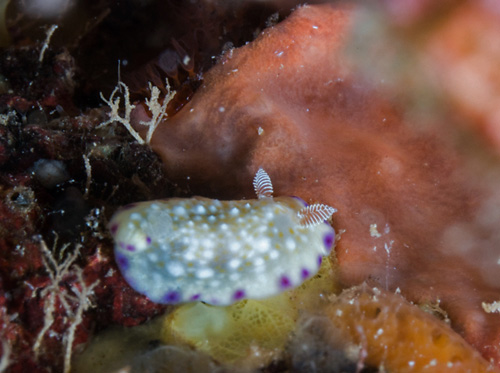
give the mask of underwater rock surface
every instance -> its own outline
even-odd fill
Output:
[[[176,115],[158,127],[152,139],[152,147],[162,157],[169,179],[189,187],[194,194],[202,190],[220,198],[251,197],[248,182],[257,168],[263,167],[273,176],[275,195],[296,195],[311,203],[319,201],[339,208],[333,227],[342,234],[336,248],[343,285],[349,286],[368,281],[390,291],[399,288],[405,297],[417,303],[438,303],[449,315],[452,327],[487,358],[500,362],[500,316],[483,312],[480,302],[491,302],[499,298],[500,284],[497,261],[500,238],[495,233],[500,214],[487,213],[499,206],[500,197],[477,181],[477,175],[467,167],[465,160],[437,128],[420,128],[401,113],[401,108],[382,90],[383,86],[362,81],[343,52],[354,15],[352,8],[325,4],[301,7],[282,23],[266,30],[252,43],[226,53],[221,62],[205,75],[203,84],[194,96]],[[136,121],[144,120],[144,111],[136,110]]]

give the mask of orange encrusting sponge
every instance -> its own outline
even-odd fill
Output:
[[[469,345],[445,323],[432,315],[409,303],[401,296],[365,286],[348,289],[333,300],[332,304],[327,306],[326,313],[336,327],[340,329],[344,337],[360,347],[359,357],[365,365],[383,367],[388,372],[498,372],[499,370],[487,362],[474,348]]]

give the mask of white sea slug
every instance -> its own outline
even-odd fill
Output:
[[[223,201],[198,197],[186,199],[174,198],[132,204],[115,214],[110,223],[110,229],[115,241],[115,254],[118,265],[126,281],[136,290],[158,303],[170,303],[201,301],[216,305],[228,305],[244,298],[260,299],[276,295],[285,290],[299,285],[318,271],[323,256],[330,252],[335,239],[335,231],[326,221],[337,209],[321,204],[307,205],[303,200],[293,197],[272,197],[272,186],[269,176],[263,169],[259,169],[253,181],[258,200]]]

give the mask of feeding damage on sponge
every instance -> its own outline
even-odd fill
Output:
[[[258,199],[231,201],[222,201],[200,197],[186,199],[176,198],[137,203],[129,206],[115,214],[110,223],[110,229],[115,241],[115,254],[118,265],[124,277],[131,287],[157,303],[172,304],[181,302],[200,301],[216,305],[228,305],[243,299],[261,299],[276,295],[285,290],[298,286],[318,272],[323,256],[330,252],[335,240],[335,232],[327,221],[337,209],[321,204],[307,205],[302,199],[293,197],[272,197],[272,184],[268,174],[260,168],[254,179],[254,186]]]

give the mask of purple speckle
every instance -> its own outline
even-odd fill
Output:
[[[190,297],[191,302],[192,301],[195,301],[200,299],[200,294],[196,294]]]
[[[304,268],[302,268],[301,272],[301,276],[304,280],[308,278],[309,278],[310,275],[310,271],[308,269]]]
[[[150,245],[152,241],[151,237],[147,236],[146,238],[146,242],[149,246]]]
[[[322,255],[319,255],[317,260],[318,262],[318,267],[320,267],[322,263],[323,257]]]
[[[136,250],[134,245],[129,245],[131,244],[127,245],[126,246],[126,250],[127,250],[132,252]]]
[[[280,278],[280,287],[283,289],[289,288],[291,286],[291,282],[289,278],[289,277],[285,276],[285,275]]]
[[[237,290],[236,290],[233,296],[233,299],[236,300],[241,300],[245,295],[245,291],[241,289]]]
[[[327,252],[330,252],[332,248],[335,237],[335,236],[334,232],[330,232],[326,234],[325,234],[323,238],[323,241]]]
[[[180,293],[176,291],[170,291],[166,293],[163,298],[164,303],[177,303],[181,300]]]
[[[129,266],[129,262],[127,258],[123,255],[119,253],[116,253],[116,261],[121,271],[125,271],[127,270]]]
[[[110,231],[112,235],[116,235],[119,225],[118,224],[114,224],[110,227]]]

